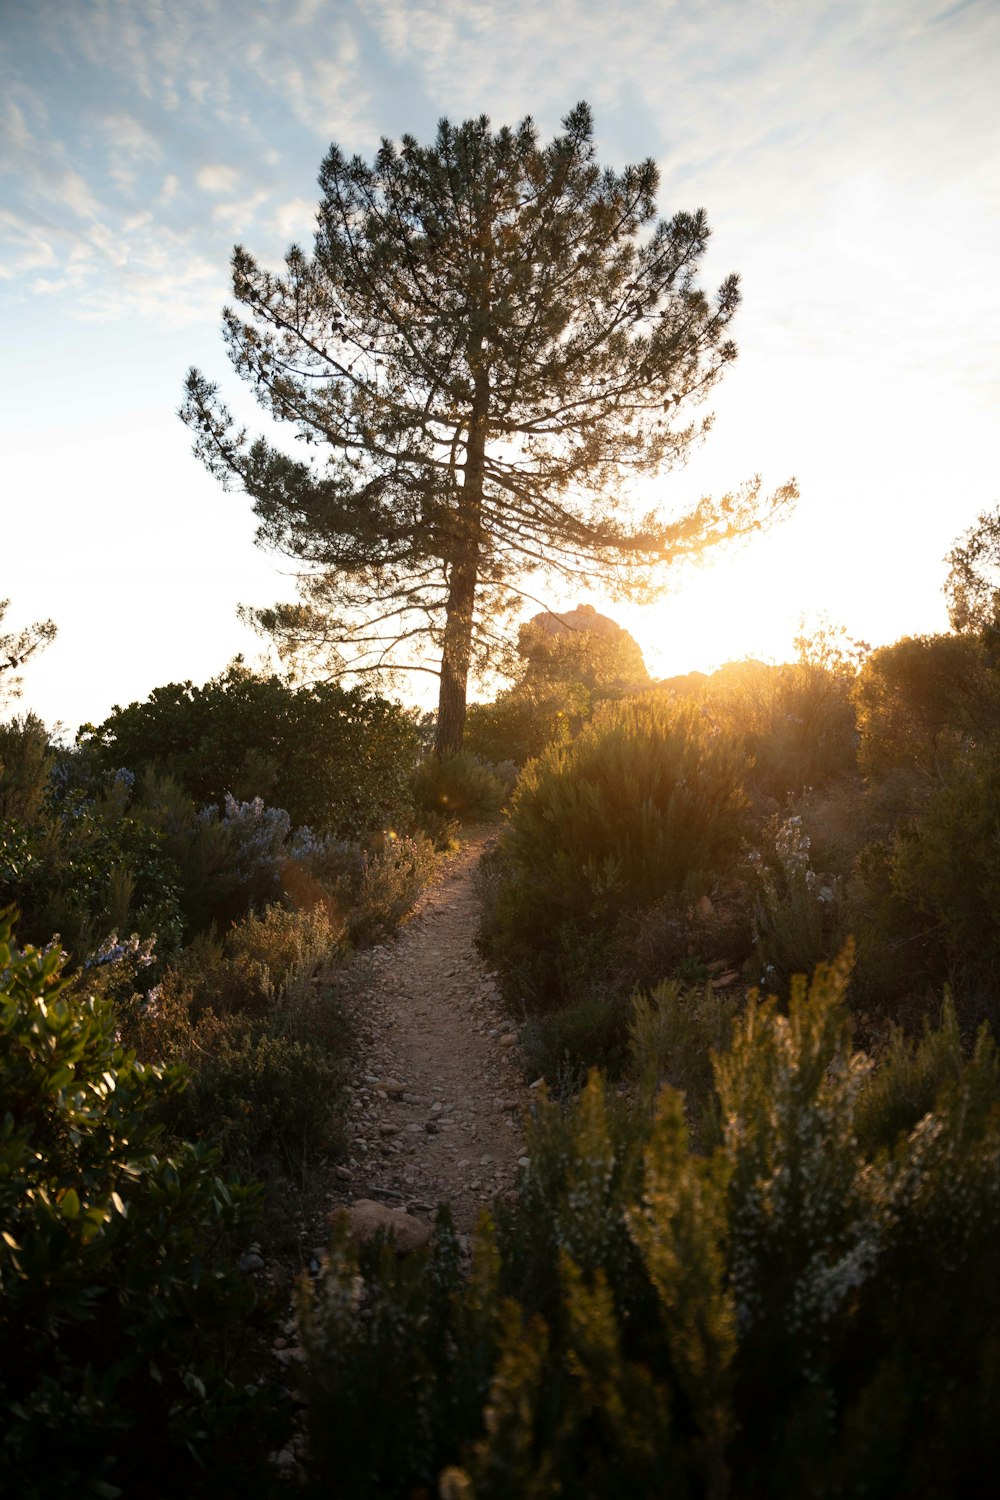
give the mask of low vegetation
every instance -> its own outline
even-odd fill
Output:
[[[0,1371],[0,1474],[5,1492],[17,1495],[199,1493],[206,1466],[224,1477],[213,1492],[236,1495],[265,1460],[269,1421],[266,1404],[252,1400],[227,1371],[254,1299],[220,1252],[226,1237],[250,1219],[256,1193],[221,1176],[218,1152],[166,1138],[160,1120],[185,1083],[179,1068],[142,1063],[118,1044],[114,1003],[67,983],[61,951],[14,947],[9,913],[0,917],[0,1094],[4,1110],[0,1138],[0,1330],[7,1355]]]
[[[265,1494],[272,1488],[267,1453],[288,1437],[291,1413],[268,1379],[250,1395],[239,1377],[248,1332],[281,1310],[259,1305],[247,1277],[232,1268],[261,1212],[270,1223],[341,1147],[346,1086],[353,1066],[354,1021],[334,980],[353,948],[391,935],[432,871],[433,849],[413,813],[415,727],[399,709],[357,694],[299,693],[239,671],[200,691],[168,690],[115,716],[68,751],[53,748],[42,724],[30,714],[0,727],[0,1055],[0,1208],[0,1320],[5,1348],[22,1350],[0,1378],[0,1489],[21,1495]],[[320,814],[309,827],[254,792],[254,770],[271,794]],[[285,755],[281,745],[312,714],[315,731],[302,756]],[[202,803],[197,770],[201,753],[220,798]],[[265,743],[279,748],[268,769],[257,753]],[[172,733],[185,740],[186,754],[171,754]]]
[[[0,1375],[2,1481],[16,1493],[158,1494],[148,1475],[184,1494],[267,1494],[289,1416],[267,1387],[240,1382],[241,1339],[265,1310],[232,1267],[255,1213],[273,1216],[339,1153],[354,1056],[354,1021],[336,979],[353,949],[391,936],[462,823],[499,820],[499,835],[481,870],[481,948],[495,970],[538,1094],[516,1201],[495,1204],[467,1256],[443,1208],[429,1250],[401,1259],[385,1241],[357,1250],[338,1232],[326,1271],[299,1291],[311,1486],[355,1496],[703,1495],[709,1497],[978,1494],[994,1465],[1000,1230],[1000,1095],[996,843],[1000,814],[1000,691],[992,626],[900,642],[873,652],[824,636],[780,668],[752,662],[649,684],[621,645],[529,641],[513,686],[469,715],[469,750],[421,757],[415,716],[355,693],[305,691],[234,669],[204,689],[167,688],[60,750],[30,714],[0,726],[0,1081],[2,1085],[0,1329],[23,1356]],[[309,751],[285,754],[300,730]]]
[[[678,1068],[689,1091],[651,1090],[650,1011],[638,1018],[632,1064],[641,1104],[630,1109],[595,1072],[572,1104],[540,1099],[516,1206],[482,1224],[467,1274],[447,1216],[440,1218],[432,1249],[400,1262],[385,1245],[358,1253],[339,1237],[323,1280],[301,1303],[314,1473],[320,1488],[336,1473],[351,1496],[402,1496],[435,1489],[449,1499],[555,1495],[837,1496],[854,1493],[915,1497],[981,1493],[997,1452],[994,1414],[1000,1197],[1000,1065],[986,1030],[966,1052],[951,1009],[915,1043],[896,1037],[877,1065],[851,1047],[847,953],[793,987],[787,1011],[753,998],[731,1027],[704,1012],[677,1029],[678,994],[659,995],[657,1067]],[[720,1044],[708,1069],[708,1042]]]

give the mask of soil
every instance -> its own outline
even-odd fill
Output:
[[[516,1024],[501,1010],[495,976],[487,970],[474,945],[478,906],[473,877],[493,829],[470,829],[459,850],[445,860],[397,938],[359,958],[349,980],[361,1035],[362,1074],[351,1091],[347,1160],[336,1169],[338,1186],[329,1196],[331,1207],[370,1197],[429,1220],[440,1203],[449,1203],[459,1232],[471,1231],[482,1208],[499,1193],[511,1193],[523,1147],[520,1119],[532,1096],[519,1065]]]
[[[374,1200],[430,1225],[440,1204],[448,1203],[464,1246],[484,1207],[499,1195],[511,1196],[524,1149],[521,1120],[533,1096],[521,1067],[515,1024],[501,1008],[494,974],[488,971],[473,944],[479,908],[474,883],[479,860],[495,828],[468,829],[459,850],[443,860],[401,931],[390,942],[358,954],[348,966],[327,977],[354,1014],[359,1043],[358,1073],[349,1093],[346,1152],[307,1193],[276,1207],[279,1223],[245,1254],[240,1266],[269,1294],[277,1319],[274,1332],[255,1343],[247,1373],[260,1380],[277,1379],[286,1386],[295,1409],[294,1434],[271,1458],[285,1479],[301,1481],[307,1442],[297,1388],[301,1358],[293,1307],[287,1300],[297,1275],[320,1273],[333,1215],[361,1200]]]

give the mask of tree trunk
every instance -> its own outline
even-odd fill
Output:
[[[438,757],[460,753],[462,746],[466,713],[467,686],[471,660],[473,629],[481,543],[483,481],[489,393],[487,380],[481,376],[477,384],[470,424],[463,485],[459,493],[459,507],[456,517],[456,542],[451,564],[443,643],[435,753]]]
[[[447,606],[442,657],[435,753],[439,756],[458,753],[462,747],[466,710],[467,682],[471,659],[472,632],[477,576],[477,558],[467,558],[453,566]]]

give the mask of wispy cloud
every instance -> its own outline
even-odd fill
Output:
[[[297,197],[279,204],[274,208],[269,221],[270,228],[284,241],[308,242],[315,230],[316,210],[316,202],[314,198]]]
[[[234,192],[241,182],[241,173],[229,165],[203,165],[196,174],[197,186],[205,192],[219,195]]]
[[[269,194],[261,190],[242,199],[218,204],[212,210],[213,221],[226,229],[227,233],[237,236],[242,235],[257,219],[257,212],[263,203],[267,202]]]
[[[40,225],[5,209],[0,209],[0,237],[4,242],[5,255],[0,261],[0,278],[8,280],[35,272],[42,267],[54,267],[57,263],[57,254],[50,236],[46,235]]]

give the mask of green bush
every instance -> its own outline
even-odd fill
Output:
[[[54,759],[45,725],[37,716],[30,714],[0,724],[0,825],[34,826],[41,815],[47,782]]]
[[[112,1005],[65,987],[60,952],[13,948],[9,913],[0,918],[0,1332],[7,1355],[0,1366],[0,1489],[19,1496],[202,1493],[207,1469],[215,1472],[212,1493],[246,1493],[248,1464],[262,1465],[268,1425],[225,1375],[218,1357],[250,1313],[252,1296],[215,1252],[221,1235],[246,1221],[254,1194],[227,1184],[217,1175],[217,1158],[202,1146],[165,1147],[155,1117],[184,1082],[176,1071],[140,1065],[117,1045]],[[227,1445],[233,1462],[229,1474],[216,1464]]]
[[[324,683],[293,689],[277,677],[259,678],[237,664],[203,687],[176,683],[155,689],[146,703],[116,709],[102,725],[81,730],[82,743],[104,770],[125,765],[139,775],[147,765],[176,779],[195,803],[221,805],[228,793],[238,802],[258,798],[286,810],[292,823],[347,838],[386,828],[405,815],[409,805],[409,778],[416,750],[416,731],[411,717],[401,708],[380,697]]]
[[[748,784],[756,802],[763,806],[769,799],[783,805],[789,796],[797,796],[806,788],[820,788],[856,769],[857,731],[851,693],[854,677],[848,669],[835,670],[818,662],[804,661],[775,666],[751,661],[730,664],[712,675],[703,687],[706,709],[725,731],[739,740],[754,763]]]
[[[845,996],[850,964],[847,955],[793,986],[787,1010],[752,999],[714,1061],[713,1131],[692,1151],[680,1093],[665,1089],[654,1112],[613,1099],[596,1073],[571,1107],[540,1099],[517,1199],[478,1240],[476,1276],[467,1284],[454,1271],[454,1245],[445,1235],[427,1257],[398,1266],[387,1253],[358,1257],[338,1239],[327,1272],[303,1311],[313,1468],[319,1489],[339,1481],[348,1449],[353,1494],[391,1497],[438,1489],[447,1500],[691,1495],[832,1500],[853,1493],[905,1500],[989,1493],[999,1448],[994,1388],[1000,1362],[1000,1068],[993,1040],[983,1031],[971,1055],[963,1055],[951,1019],[914,1048],[898,1039],[876,1067],[852,1050]]]
[[[240,1024],[231,1019],[226,1025],[202,1025],[193,1032],[194,1049],[188,1064],[191,1082],[167,1117],[173,1133],[197,1137],[218,1149],[227,1169],[245,1179],[279,1173],[301,1183],[320,1155],[341,1148],[345,1056],[329,1051],[325,1045],[286,1034],[276,1028]]]
[[[1000,889],[996,857],[1000,796],[1000,758],[992,747],[968,748],[936,778],[925,777],[918,803],[881,838],[865,846],[846,885],[847,919],[857,935],[859,950],[858,992],[866,1007],[880,1015],[908,1023],[924,1012],[943,982],[951,985],[962,1026],[967,1031],[983,1019],[1000,1020],[996,983],[1000,972],[1000,939],[995,918]]]
[[[332,926],[322,905],[301,913],[274,906],[231,927],[221,940],[207,934],[188,947],[147,995],[135,995],[119,1023],[142,1057],[183,1061],[191,1081],[163,1114],[173,1135],[195,1137],[218,1147],[228,1168],[245,1176],[278,1172],[300,1178],[322,1153],[339,1145],[348,1057],[353,1043],[353,1029],[342,1005],[322,982],[323,972],[340,954],[343,928]]]
[[[43,945],[56,933],[76,963],[82,963],[113,928],[135,930],[141,937],[157,936],[162,952],[169,952],[180,940],[182,925],[178,869],[162,835],[134,814],[128,772],[110,779],[97,799],[76,791],[52,802],[32,825],[0,824],[0,903],[16,901],[21,912],[21,930],[28,940]]]
[[[606,994],[596,989],[557,1009],[532,1017],[524,1027],[521,1036],[521,1049],[530,1075],[544,1077],[555,1082],[560,1092],[579,1088],[591,1067],[600,1067],[615,1075],[622,1070],[627,1057],[630,1005],[626,995],[617,993]]]
[[[943,773],[972,745],[987,745],[1000,726],[1000,678],[990,665],[981,640],[971,636],[942,635],[905,638],[872,652],[859,675],[854,692],[860,733],[859,762],[866,775],[877,781],[896,769],[925,775]]]
[[[708,982],[701,991],[686,987],[678,980],[660,982],[649,994],[640,993],[633,998],[628,1033],[632,1077],[640,1101],[653,1101],[666,1085],[684,1094],[690,1122],[699,1136],[706,1129],[705,1114],[713,1098],[713,1056],[727,1049],[740,1002],[731,992],[717,991]]]
[[[713,878],[734,868],[740,844],[746,759],[732,741],[713,727],[694,704],[649,696],[606,707],[570,746],[553,749],[526,767],[512,799],[508,822],[493,860],[493,883],[481,933],[482,948],[501,970],[508,999],[532,1011],[553,1009],[570,1001],[599,978],[613,985],[621,966],[620,945],[638,913],[670,896],[694,898]],[[630,988],[631,974],[619,975],[617,982]]]
[[[494,702],[469,704],[463,745],[468,752],[494,763],[509,762],[521,766],[553,745],[567,743],[580,729],[591,713],[592,693],[582,683],[542,681],[522,683],[498,695]]]
[[[417,812],[469,822],[496,818],[510,793],[517,773],[513,765],[493,765],[470,753],[462,753],[445,756],[428,755],[421,760],[412,777],[413,797]]]
[[[1000,755],[990,749],[966,758],[931,794],[925,807],[906,834],[897,839],[894,863],[895,884],[901,895],[926,917],[927,926],[939,926],[945,954],[950,965],[995,982],[1000,972],[1000,933],[996,921],[1000,892],[1000,866],[997,856],[1000,821]]]

